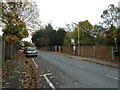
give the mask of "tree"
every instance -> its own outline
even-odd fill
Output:
[[[120,18],[119,20],[120,16],[120,13],[119,15],[120,11],[120,8],[116,7],[112,4],[110,4],[107,9],[104,10],[102,15],[101,16],[102,20],[103,18],[103,23],[105,27],[109,29],[111,26],[114,26],[118,28],[119,26]]]
[[[66,32],[65,32],[64,28],[58,28],[57,32],[56,30],[51,30],[49,33],[49,45],[52,46],[56,46],[54,45],[61,46],[63,45]]]
[[[83,21],[82,21],[78,23],[76,28],[74,32],[74,35],[73,35],[77,45],[78,45],[77,41],[78,43],[78,31],[79,29],[79,34],[80,38],[79,38],[81,46],[82,45],[87,45],[92,44],[93,35],[92,31],[93,32],[92,30],[93,28],[92,24],[87,20]]]
[[[42,28],[34,33],[32,36],[32,42],[36,44],[34,45],[38,47],[44,46],[48,46],[49,44],[49,46],[53,45],[54,42],[52,42],[56,40],[54,40],[55,38],[54,39],[55,35],[53,34],[54,30],[51,24],[49,24],[44,27],[46,28]]]
[[[37,31],[33,34],[32,38],[32,42],[36,44],[34,45],[38,47],[44,46],[47,46],[48,44],[48,37],[45,29],[41,29]]]
[[[103,30],[105,30],[102,25],[94,25],[94,29],[96,37],[97,36],[103,34]]]
[[[120,38],[119,40],[120,35],[119,31],[120,25],[119,23],[120,21],[119,17],[120,19],[120,8],[116,7],[112,4],[110,4],[107,9],[104,10],[102,15],[101,16],[102,20],[103,18],[103,25],[104,27],[105,25],[106,31],[104,31],[106,35],[106,38],[110,38],[108,39],[112,41],[110,42],[114,42],[115,37],[117,39],[117,43],[120,43]]]
[[[70,41],[69,40],[65,38],[64,41],[63,45],[71,45]]]
[[[67,31],[65,37],[65,38],[70,44],[71,40],[71,39],[75,38],[76,35],[74,35],[74,30],[72,31]]]
[[[34,33],[32,37],[32,41],[34,42],[37,47],[46,46],[50,46],[51,47],[57,45],[58,46],[62,46],[64,41],[64,38],[66,33],[64,29],[65,28],[59,28],[58,30],[54,30],[51,24],[49,24],[44,27],[46,28],[43,28]]]
[[[49,46],[53,46],[57,45],[57,37],[56,30],[51,30],[48,35],[49,39]]]
[[[64,29],[65,28],[59,28],[56,34],[58,35],[56,35],[57,37],[57,44],[58,46],[62,46],[63,45],[66,32]]]
[[[120,8],[119,7],[115,7],[112,3],[111,5],[109,5],[107,9],[103,11],[103,15],[101,15],[101,17],[103,20],[103,25],[104,25],[106,29],[105,34],[107,39],[110,39],[107,41],[109,41],[111,45],[115,46],[115,49],[119,50],[116,52],[116,55],[118,55],[120,60],[120,47],[119,48],[120,44]]]
[[[75,23],[73,22],[69,24],[66,24],[66,30],[65,28],[66,33],[64,38],[64,42],[63,45],[70,45],[71,43],[71,39],[75,38],[74,31],[76,28]]]
[[[12,38],[15,37],[19,40],[28,36],[28,27],[31,25],[29,24],[34,25],[36,20],[38,17],[37,13],[38,15],[37,5],[34,3],[36,2],[28,2],[31,0],[24,0],[26,1],[21,0],[19,1],[15,0],[15,1],[13,0],[13,2],[8,2],[8,0],[4,1],[6,2],[0,2],[1,7],[2,11],[0,18],[0,22],[4,27],[2,31],[5,33],[3,35],[5,38],[8,37],[7,39],[11,40],[11,36]]]

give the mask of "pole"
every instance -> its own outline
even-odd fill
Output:
[[[80,54],[79,48],[80,50],[79,44],[80,46],[79,37],[80,37],[79,34],[79,25],[78,28],[78,57]]]
[[[80,38],[79,33],[79,22],[78,24],[74,23],[77,27],[78,33],[78,55],[80,55],[80,50],[79,52],[80,47],[80,43],[79,38]]]
[[[115,42],[115,48],[118,49],[117,42],[117,38],[116,37],[114,38]]]

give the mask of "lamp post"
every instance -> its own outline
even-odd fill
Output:
[[[118,49],[117,46],[118,48],[117,43],[117,38],[115,36],[114,41],[115,39],[115,45],[116,51]]]
[[[79,33],[79,24],[78,26],[75,22],[74,24],[77,26],[78,36],[78,57],[80,54],[80,50],[79,52],[80,47],[80,43],[79,38],[80,38]]]
[[[79,25],[78,28],[78,57],[80,54],[80,50],[79,52],[80,47],[80,43],[79,38],[80,38],[79,33]]]

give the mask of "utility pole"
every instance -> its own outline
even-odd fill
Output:
[[[73,23],[77,26],[78,36],[78,57],[80,54],[80,44],[79,37],[80,39],[79,32],[79,22],[78,25],[75,23]]]
[[[80,54],[80,50],[79,52],[80,48],[80,44],[79,37],[80,39],[79,32],[79,25],[77,26],[78,28],[78,57]]]

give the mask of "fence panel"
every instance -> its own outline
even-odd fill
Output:
[[[93,46],[80,46],[79,49],[80,56],[87,57],[95,58],[102,59],[106,59],[111,60],[113,56],[112,53],[112,46],[98,45],[99,46],[95,45],[91,45]],[[62,46],[62,50],[61,48],[62,52],[63,53],[69,54],[73,55],[73,49],[72,45],[70,46]],[[40,47],[41,50],[50,50],[50,47],[46,46],[47,47]],[[76,55],[78,55],[78,46],[76,46],[75,56]],[[54,52],[54,49],[53,50]]]
[[[62,46],[62,52],[68,54],[73,54],[73,50],[72,46]]]
[[[0,67],[2,67],[2,38],[0,36]]]
[[[39,47],[40,50],[50,51],[50,47],[49,46],[45,46],[43,47]]]
[[[16,52],[18,47],[16,47],[18,46],[14,44],[4,40],[4,38],[3,40],[1,36],[0,39],[0,64],[4,63],[6,60],[11,59],[12,55]]]
[[[95,46],[96,50],[95,48],[95,56],[96,58],[105,59],[112,59],[112,46]]]
[[[81,46],[80,51],[80,55],[86,57],[94,57],[94,46]]]

